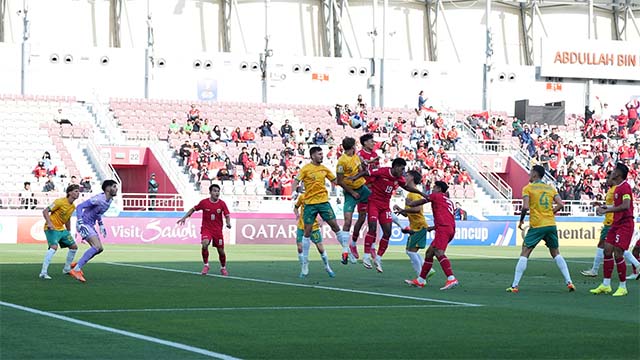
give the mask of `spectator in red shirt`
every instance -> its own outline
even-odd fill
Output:
[[[191,104],[191,108],[188,112],[188,114],[187,119],[195,121],[195,120],[200,118],[200,113],[199,109],[197,109],[195,104]]]
[[[42,178],[47,176],[47,170],[43,161],[39,161],[36,167],[34,168],[33,173],[38,181]]]
[[[380,125],[378,121],[378,118],[374,118],[373,121],[367,123],[367,132],[380,134]]]
[[[621,109],[619,114],[616,119],[618,126],[618,132],[619,132],[625,128],[626,127],[627,127],[628,122],[628,118],[626,114],[625,116],[625,110],[623,109]]]
[[[402,117],[398,117],[396,121],[393,126],[395,131],[399,132],[404,133],[403,129],[403,125],[407,122]]]
[[[466,187],[466,186],[471,184],[471,178],[469,174],[466,169],[467,168],[462,168],[462,170],[458,176],[458,183]]]
[[[255,134],[251,129],[251,127],[247,127],[245,131],[243,132],[241,137],[242,141],[243,141],[247,143],[255,143]]]
[[[640,100],[638,99],[634,99],[636,100],[629,101],[625,106],[627,110],[627,115],[629,120],[628,125],[629,129],[633,128],[638,119],[638,110],[640,107]]]
[[[450,130],[448,131],[447,136],[447,140],[449,141],[453,148],[453,150],[455,150],[455,146],[458,141],[459,141],[459,137],[457,129],[456,130],[455,126],[452,126]]]
[[[232,133],[231,135],[232,141],[236,143],[236,144],[242,141],[242,134],[238,126]]]

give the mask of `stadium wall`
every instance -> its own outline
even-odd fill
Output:
[[[110,244],[180,244],[197,246],[200,242],[200,214],[196,214],[186,222],[185,226],[179,226],[175,223],[184,213],[162,212],[157,213],[141,212],[122,212],[116,217],[105,217],[104,221],[109,234],[104,242]],[[295,244],[296,221],[293,214],[257,214],[237,213],[232,215],[232,230],[223,229],[227,244]],[[518,217],[498,217],[481,221],[458,221],[456,232],[452,245],[494,246],[516,246],[522,243],[521,233],[517,229]],[[41,216],[1,216],[0,221],[0,243],[19,244],[27,243],[34,244],[46,244],[43,230],[44,220]],[[597,242],[602,219],[594,217],[557,218],[560,242],[564,246],[594,246]],[[406,235],[401,233],[399,228],[394,227],[390,241],[391,245],[402,246],[406,244]],[[337,244],[335,237],[326,223],[323,227],[323,237],[327,244]],[[428,240],[432,240],[433,233],[429,233]],[[408,224],[403,220],[403,226]]]

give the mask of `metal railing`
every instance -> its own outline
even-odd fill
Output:
[[[484,161],[475,154],[477,152],[470,148],[474,145],[463,142],[459,142],[458,149],[464,150],[458,153],[458,155],[470,168],[474,172],[484,179],[491,187],[496,190],[499,195],[506,199],[511,199],[513,194],[512,189],[509,185],[492,171],[490,167],[486,165]]]
[[[122,207],[124,211],[184,211],[185,209],[183,197],[179,194],[159,194],[137,193],[125,193],[121,195]]]
[[[115,205],[119,210],[132,211],[184,211],[184,204],[183,197],[179,194],[158,194],[136,193],[121,193],[114,199]],[[40,212],[56,199],[67,196],[64,192],[31,192],[24,194],[21,192],[0,193],[0,209],[7,210],[36,211]],[[99,192],[90,193],[81,193],[80,198],[76,201],[76,205]]]

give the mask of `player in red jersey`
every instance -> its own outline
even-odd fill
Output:
[[[392,212],[390,208],[390,200],[393,193],[399,186],[407,191],[415,193],[425,197],[427,196],[413,185],[407,184],[403,175],[406,165],[406,161],[400,157],[393,160],[391,167],[385,167],[379,168],[370,172],[370,184],[372,193],[369,197],[367,211],[368,231],[364,238],[365,246],[365,250],[363,260],[364,267],[368,269],[372,267],[370,261],[370,249],[376,240],[377,234],[377,227],[379,223],[383,232],[377,252],[374,259],[374,263],[377,271],[382,273],[381,258],[387,249],[392,228]]]
[[[419,206],[428,202],[431,203],[434,220],[434,226],[428,228],[428,231],[435,230],[435,235],[433,240],[425,254],[424,261],[420,275],[418,278],[411,280],[404,280],[407,284],[418,287],[425,287],[427,275],[433,266],[433,256],[437,258],[447,278],[445,285],[439,290],[446,290],[455,287],[459,284],[452,271],[450,262],[445,253],[448,243],[454,238],[455,232],[454,203],[447,196],[448,185],[442,181],[436,181],[433,188],[433,192],[424,199],[417,200],[407,206]]]
[[[380,158],[376,152],[377,145],[375,141],[372,133],[366,133],[360,137],[359,141],[360,141],[362,148],[356,153],[360,157],[362,168],[369,173],[380,166]],[[367,218],[367,212],[368,202],[361,202],[357,204],[358,218],[354,226],[352,237],[352,241],[350,245],[350,252],[357,260],[359,256],[357,249],[357,241],[360,235],[360,232]],[[372,255],[375,257],[375,246],[370,249]],[[370,177],[366,176],[366,185],[370,185]]]
[[[615,263],[620,281],[619,286],[613,296],[623,296],[627,295],[626,282],[626,265],[623,253],[629,248],[634,231],[634,218],[633,195],[631,187],[626,180],[629,170],[627,166],[619,162],[611,173],[609,182],[616,185],[614,193],[614,206],[601,206],[595,212],[600,215],[610,212],[614,214],[613,222],[605,240],[604,248],[603,283],[596,288],[589,291],[594,294],[607,294],[612,291],[611,284],[611,277]]]
[[[201,274],[206,275],[210,268],[208,260],[209,256],[208,246],[210,244],[217,249],[218,254],[221,267],[220,272],[223,276],[227,276],[228,272],[226,268],[226,255],[224,249],[223,229],[222,227],[223,223],[222,219],[224,216],[227,228],[231,228],[230,219],[230,213],[226,204],[223,200],[219,199],[220,195],[220,187],[216,183],[209,186],[210,197],[202,200],[195,206],[188,211],[182,218],[177,221],[178,225],[183,225],[186,219],[190,217],[195,211],[203,211],[201,230],[201,241],[202,247],[201,252],[204,265]]]

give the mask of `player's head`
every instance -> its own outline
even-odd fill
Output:
[[[355,146],[356,142],[354,138],[350,137],[345,137],[342,141],[342,146],[345,152],[348,151],[355,149]]]
[[[444,193],[446,194],[448,190],[448,186],[446,182],[438,180],[434,182],[433,192],[437,192]]]
[[[363,148],[367,150],[368,151],[372,151],[375,145],[375,143],[374,138],[372,133],[367,133],[361,136],[360,137],[360,142]]]
[[[109,195],[113,197],[117,195],[118,188],[117,187],[117,182],[113,180],[106,180],[102,183],[101,187],[104,193]]]
[[[209,187],[209,191],[211,199],[215,201],[216,200],[219,198],[220,194],[220,186],[217,184],[211,184]]]
[[[398,176],[402,176],[405,170],[407,162],[402,158],[397,158],[392,161],[391,167],[391,171],[392,175],[398,177]]]
[[[530,179],[529,177],[530,182],[538,181],[542,179],[544,177],[545,171],[544,167],[540,165],[534,165],[531,170],[530,173]]]
[[[309,149],[310,158],[314,164],[318,164],[322,163],[323,159],[323,151],[321,147],[317,146],[314,146]]]
[[[627,166],[625,164],[621,163],[617,163],[614,170],[611,173],[610,177],[613,184],[619,184],[625,180],[627,179],[628,174],[629,170]]]
[[[405,177],[408,184],[416,186],[422,183],[422,176],[419,171],[414,170],[410,170]]]
[[[70,184],[66,189],[66,195],[72,202],[77,199],[78,199],[80,192],[80,186],[77,184]]]

